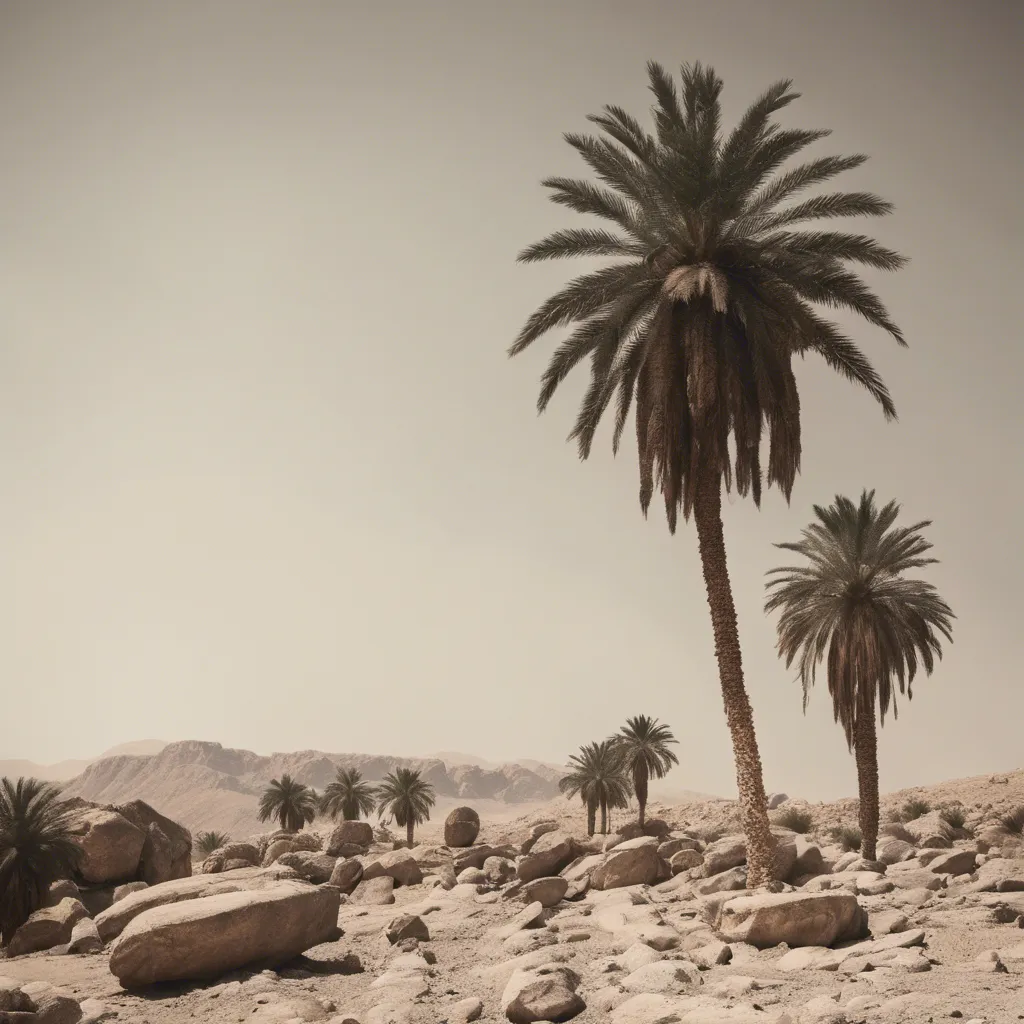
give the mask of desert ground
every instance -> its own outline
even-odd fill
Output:
[[[990,826],[998,815],[1024,803],[1024,771],[886,795],[882,820],[914,798],[934,808],[905,824],[905,839],[881,837],[878,864],[865,864],[830,841],[834,826],[853,824],[854,801],[810,805],[777,796],[779,809],[806,808],[814,820],[807,836],[776,828],[789,882],[757,894],[746,891],[736,803],[724,800],[649,806],[647,836],[617,811],[618,834],[588,837],[583,808],[558,799],[515,820],[482,820],[471,846],[445,846],[445,823],[436,817],[419,829],[411,852],[376,840],[364,854],[334,857],[323,852],[337,837],[309,834],[298,851],[266,867],[197,861],[193,878],[138,888],[95,917],[98,924],[133,902],[199,879],[255,888],[227,896],[212,895],[142,912],[100,950],[76,954],[57,948],[0,961],[0,999],[20,990],[34,1000],[39,1012],[4,1019],[46,1022],[115,1020],[127,1024],[162,1024],[173,1021],[324,1021],[333,1024],[397,1024],[558,1020],[615,1024],[916,1023],[949,1019],[991,1024],[1024,1019],[1024,848]],[[147,964],[174,955],[159,927],[160,914],[276,893],[283,888],[326,902],[340,930],[283,963],[250,965],[205,978],[124,988],[113,972],[121,946],[139,940]],[[955,833],[939,824],[938,810],[953,803],[966,811],[966,828]],[[274,927],[292,928],[284,912]],[[738,908],[760,900],[745,918]]]

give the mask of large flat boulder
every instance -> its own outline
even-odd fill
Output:
[[[290,960],[314,946],[337,939],[340,892],[329,886],[316,887],[301,881],[283,881],[261,890],[234,892],[155,908],[133,919],[110,949],[110,970],[126,988],[138,988],[158,982],[209,979],[248,965],[268,967]]]
[[[735,897],[723,903],[717,913],[716,928],[725,942],[745,942],[759,948],[768,948],[784,942],[791,946],[831,946],[837,942],[862,938],[867,935],[867,914],[853,894],[832,892],[816,893],[796,892]]]
[[[78,870],[83,880],[89,884],[98,885],[135,880],[147,835],[115,810],[94,806],[85,806],[73,811],[71,839],[82,851]]]
[[[246,868],[215,874],[198,875],[163,883],[130,893],[99,914],[95,920],[101,938],[106,942],[117,937],[135,918],[146,912],[162,906],[230,893],[263,889],[284,880],[295,878],[294,871],[276,866],[268,869]]]
[[[291,868],[301,878],[315,884],[323,884],[329,882],[338,858],[326,854],[308,851],[294,851],[281,855],[276,862],[280,865]]]

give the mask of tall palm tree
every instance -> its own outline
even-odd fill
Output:
[[[317,813],[318,799],[316,791],[292,779],[286,772],[279,780],[273,779],[265,791],[260,801],[258,818],[263,823],[275,818],[279,819],[282,830],[293,832],[301,830],[304,824],[313,822]]]
[[[388,772],[377,790],[379,816],[390,815],[399,826],[406,826],[408,845],[413,843],[415,825],[424,823],[430,816],[430,808],[435,805],[434,787],[421,778],[421,771],[398,767],[394,772]]]
[[[7,945],[16,931],[44,902],[50,884],[58,879],[70,877],[78,865],[82,850],[72,840],[72,821],[58,789],[52,785],[34,778],[19,778],[16,782],[6,777],[0,780],[0,943]]]
[[[340,813],[343,820],[358,820],[364,815],[369,816],[376,808],[376,789],[369,783],[363,780],[359,769],[338,767],[335,780],[326,787],[320,803],[321,812],[335,820]]]
[[[597,810],[601,809],[601,833],[607,834],[609,808],[626,806],[629,794],[629,782],[625,773],[621,757],[611,741],[606,740],[581,746],[579,754],[569,756],[568,763],[569,773],[558,782],[562,793],[568,797],[579,796],[587,808],[588,816],[588,835],[594,835]]]
[[[875,712],[883,726],[890,705],[896,718],[896,690],[912,698],[912,684],[920,664],[929,676],[942,651],[939,633],[951,642],[953,613],[931,584],[905,574],[938,561],[925,555],[933,546],[920,535],[930,521],[896,528],[900,507],[894,500],[878,510],[872,492],[864,491],[858,504],[840,495],[830,507],[813,506],[816,520],[803,530],[801,541],[776,545],[807,558],[807,563],[770,570],[766,612],[782,609],[777,623],[778,651],[787,668],[797,659],[806,707],[818,664],[826,658],[826,676],[836,722],[842,724],[850,750],[855,754],[858,774],[861,852],[864,859],[875,860],[879,812],[879,790]]]
[[[638,805],[638,819],[641,830],[644,826],[649,778],[662,779],[673,765],[678,765],[678,757],[669,749],[669,745],[678,743],[668,726],[660,724],[657,719],[642,715],[627,719],[626,725],[610,739],[618,749],[623,760],[623,767],[631,776]]]
[[[653,62],[648,67],[655,103],[653,135],[623,109],[611,105],[590,118],[607,137],[565,134],[603,183],[557,177],[543,181],[557,204],[610,221],[617,231],[588,227],[558,231],[520,252],[521,263],[568,257],[615,257],[619,261],[576,278],[532,313],[509,352],[515,356],[552,328],[576,325],[556,350],[542,379],[538,408],[544,410],[561,381],[588,355],[592,378],[572,433],[582,459],[588,458],[599,422],[614,398],[613,452],[617,450],[635,394],[641,508],[646,515],[656,484],[664,499],[669,529],[674,533],[679,513],[694,517],[747,838],[751,888],[772,877],[773,852],[759,752],[743,672],[735,609],[728,572],[721,511],[723,485],[760,503],[762,484],[761,440],[767,432],[767,484],[776,483],[788,500],[800,463],[800,415],[793,359],[811,352],[876,399],[889,419],[896,413],[884,383],[859,349],[815,307],[847,308],[905,343],[881,302],[847,264],[894,271],[904,258],[862,235],[797,227],[826,218],[886,215],[892,205],[865,192],[826,193],[783,206],[800,193],[864,162],[865,156],[820,157],[777,174],[784,163],[828,131],[781,129],[771,116],[797,97],[786,80],[768,87],[727,134],[721,130],[721,78],[701,64],[682,67],[682,95],[665,69]]]

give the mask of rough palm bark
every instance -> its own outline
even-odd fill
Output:
[[[866,860],[875,860],[879,820],[879,782],[877,756],[877,740],[874,704],[872,700],[871,706],[860,710],[857,716],[854,728],[854,749],[858,778],[859,804],[859,825],[861,833],[861,857]]]
[[[633,785],[638,804],[638,820],[641,831],[645,824],[645,817],[646,805],[648,797],[648,778],[645,770],[634,769]]]
[[[773,849],[761,763],[750,704],[744,683],[736,614],[728,572],[721,512],[721,485],[717,472],[704,469],[699,482],[694,507],[694,516],[703,571],[712,620],[723,701],[734,752],[738,790],[747,841],[747,886],[753,889],[774,879]]]
[[[601,817],[601,835],[607,835],[608,809],[606,801],[602,800],[600,805]]]
[[[414,837],[414,827],[415,823],[411,817],[406,823],[407,837],[407,841],[410,847],[413,847]]]
[[[596,829],[596,819],[597,805],[593,800],[587,802],[587,820],[588,836],[593,836]]]

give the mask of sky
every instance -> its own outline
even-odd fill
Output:
[[[1011,3],[613,2],[199,2],[3,0],[0,12],[0,394],[0,757],[55,762],[146,737],[208,739],[265,753],[305,748],[414,756],[444,749],[557,762],[641,712],[668,722],[680,742],[674,785],[730,797],[736,786],[693,524],[670,536],[656,501],[646,522],[639,511],[635,449],[613,458],[607,428],[585,464],[566,440],[587,375],[571,378],[542,417],[535,410],[538,381],[557,336],[510,362],[505,351],[531,310],[585,265],[516,265],[518,250],[554,230],[586,222],[547,200],[541,178],[587,173],[563,138],[608,102],[648,116],[646,62],[709,62],[723,78],[726,125],[771,82],[790,77],[802,97],[781,116],[786,125],[833,129],[809,154],[866,152],[872,159],[835,184],[876,191],[896,204],[892,217],[854,225],[911,258],[900,273],[871,279],[910,341],[903,351],[877,329],[842,319],[890,384],[901,420],[887,424],[874,403],[812,358],[799,364],[804,463],[789,505],[772,489],[759,510],[733,495],[723,512],[747,680],[768,789],[818,800],[856,794],[856,772],[822,685],[803,716],[799,686],[774,653],[774,621],[762,614],[764,572],[785,558],[772,543],[796,539],[817,504],[868,487],[903,504],[906,523],[927,518],[939,563],[927,575],[957,613],[953,646],[879,735],[882,791],[1023,766],[1020,624],[1024,618],[1020,380],[1024,374],[1020,289],[1024,211],[1019,199],[1024,8]]]

